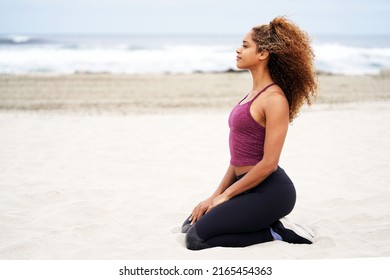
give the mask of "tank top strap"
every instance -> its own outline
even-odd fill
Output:
[[[251,103],[262,93],[268,89],[270,87],[276,84],[277,83],[272,83],[268,85],[264,88],[257,94],[256,95],[250,102]]]

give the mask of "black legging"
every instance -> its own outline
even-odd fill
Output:
[[[257,186],[216,207],[199,219],[190,230],[187,234],[187,239],[195,232],[205,246],[204,248],[217,246],[230,247],[242,247],[274,240],[270,231],[270,225],[291,212],[295,204],[296,198],[296,194],[294,185],[282,168],[278,167],[276,171],[269,176]],[[201,248],[191,248],[187,241],[188,249],[203,249]],[[240,180],[243,176],[236,178]]]

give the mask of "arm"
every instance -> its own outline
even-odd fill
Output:
[[[280,156],[288,129],[289,119],[289,110],[288,103],[284,96],[277,94],[279,95],[271,95],[264,100],[264,106],[263,108],[266,119],[266,134],[264,146],[264,154],[263,159],[250,170],[243,178],[236,182],[219,195],[213,199],[213,203],[209,207],[208,211],[220,204],[243,192],[256,186],[277,169]]]
[[[235,168],[231,165],[230,164],[221,182],[216,190],[211,197],[214,198],[221,194],[236,181],[236,177],[234,169]]]
[[[195,223],[201,216],[203,216],[212,203],[213,199],[214,199],[220,195],[229,187],[236,181],[236,179],[233,165],[232,167],[230,164],[221,182],[218,187],[215,191],[210,197],[205,200],[201,202],[194,208],[190,217],[191,224]]]

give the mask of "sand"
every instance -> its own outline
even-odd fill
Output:
[[[313,245],[293,245],[278,241],[242,248],[216,248],[195,252],[187,250],[184,245],[184,235],[180,233],[180,226],[194,205],[212,193],[228,166],[227,119],[230,109],[250,87],[250,78],[248,73],[210,74],[162,75],[90,75],[86,74],[53,76],[0,76],[0,255],[1,260],[38,259],[160,260],[263,259],[285,260],[390,257],[390,173],[390,145],[390,79],[388,75],[372,76],[319,76],[320,90],[316,103],[309,108],[305,106],[300,115],[291,126],[280,163],[296,184],[298,199],[290,218],[314,230],[317,239]]]
[[[75,75],[0,75],[0,111],[16,110],[20,111],[59,112],[76,112],[86,114],[108,112],[116,114],[165,114],[174,112],[203,111],[217,110],[221,112],[226,112],[251,89],[251,76],[246,73],[233,73],[144,75],[79,74]],[[379,76],[343,76],[319,75],[319,94],[315,104],[334,104],[355,102],[382,101],[390,100],[390,72],[384,72]]]

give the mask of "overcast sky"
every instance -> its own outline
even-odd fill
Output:
[[[281,15],[287,15],[299,25],[310,33],[319,34],[383,34],[390,35],[390,0],[324,0],[318,1],[308,0],[202,0],[35,0],[0,0],[0,33],[11,34],[23,34],[46,33],[54,34],[73,33],[115,33],[164,34],[168,33],[189,34],[244,34],[253,26],[262,23],[266,23],[276,16]]]

